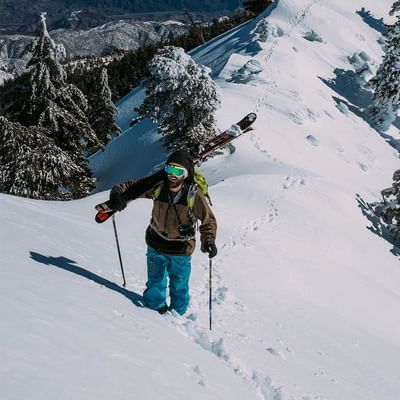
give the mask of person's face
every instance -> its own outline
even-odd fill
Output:
[[[173,173],[167,173],[167,177],[169,185],[171,188],[175,188],[181,185],[183,182],[185,178],[187,173],[186,173],[179,177],[177,176]],[[169,165],[175,166],[179,168],[185,168],[181,165],[176,163],[169,163]]]

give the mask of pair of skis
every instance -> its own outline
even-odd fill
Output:
[[[235,124],[215,137],[205,144],[199,153],[194,157],[193,161],[195,165],[202,162],[216,151],[247,132],[253,129],[252,126],[258,116],[254,112],[247,114],[247,115]],[[141,192],[132,194],[135,199],[152,188],[165,178],[165,174],[164,170],[161,170],[150,176],[146,177],[141,180]],[[107,201],[95,206],[97,213],[95,219],[97,223],[102,223],[108,220],[108,219],[117,212],[111,208],[109,202]]]

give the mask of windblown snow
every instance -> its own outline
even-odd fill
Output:
[[[366,203],[379,201],[381,189],[390,186],[392,173],[399,168],[399,125],[393,127],[383,136],[369,126],[364,111],[372,97],[365,85],[367,67],[374,73],[381,60],[384,23],[394,22],[387,16],[393,1],[385,0],[279,0],[255,20],[244,24],[194,50],[191,55],[198,62],[210,67],[222,94],[222,106],[216,115],[221,129],[226,129],[251,110],[258,113],[255,130],[236,139],[234,154],[223,153],[201,166],[211,185],[210,192],[218,222],[218,254],[213,263],[213,331],[208,331],[208,259],[198,249],[192,259],[191,304],[186,316],[160,315],[139,306],[146,279],[144,231],[150,218],[151,201],[137,200],[116,217],[127,284],[124,289],[111,221],[98,226],[94,221],[94,205],[108,198],[108,189],[117,182],[148,174],[162,163],[166,156],[154,127],[148,120],[129,127],[134,108],[144,97],[139,88],[118,103],[118,123],[126,132],[91,159],[91,166],[98,179],[98,193],[85,199],[66,203],[28,200],[1,194],[1,251],[0,398],[6,400],[212,399],[247,400],[398,400],[400,395],[400,287],[399,248],[392,244]]]

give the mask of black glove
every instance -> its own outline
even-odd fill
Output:
[[[202,252],[206,252],[209,254],[209,258],[212,258],[216,256],[217,254],[217,248],[214,241],[213,240],[209,240],[204,246],[203,245]]]
[[[110,191],[109,207],[114,210],[121,211],[127,206],[127,203],[118,189],[114,188]]]

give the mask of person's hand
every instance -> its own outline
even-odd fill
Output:
[[[120,192],[116,189],[112,189],[110,193],[109,206],[110,208],[114,210],[121,211],[127,206],[127,202],[124,199]]]
[[[217,248],[214,241],[212,240],[210,240],[203,246],[202,251],[209,254],[209,258],[212,258],[216,256],[217,254]]]

